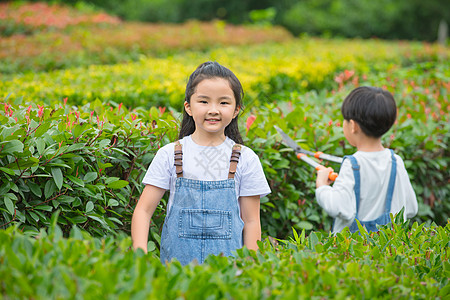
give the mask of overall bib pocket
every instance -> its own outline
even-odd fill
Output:
[[[204,209],[181,209],[179,216],[179,232],[178,236],[181,238],[202,239],[231,239],[232,233],[232,218],[231,211]]]

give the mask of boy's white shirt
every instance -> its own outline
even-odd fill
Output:
[[[202,146],[195,143],[189,135],[181,139],[183,155],[183,178],[205,181],[213,181],[224,180],[228,178],[229,168],[232,149],[235,142],[227,137],[225,141],[220,145],[216,146]],[[258,195],[262,197],[270,193],[271,191],[266,179],[258,156],[248,147],[242,146],[241,152],[235,176],[236,188],[236,196],[254,196]],[[166,190],[170,190],[168,206],[168,212],[172,204],[175,188],[176,177],[174,162],[174,143],[170,143],[159,149],[151,163],[143,179],[143,183],[153,185]]]
[[[363,221],[369,221],[377,218],[384,212],[386,195],[389,181],[392,162],[389,148],[382,151],[374,152],[368,152],[358,151],[353,155],[360,166],[360,196],[359,219]],[[356,215],[356,199],[354,191],[355,180],[350,160],[346,158],[341,166],[338,177],[332,186],[322,186],[316,189],[316,198],[319,205],[331,216],[335,219],[333,233],[342,231],[344,228],[351,225]],[[402,159],[395,154],[397,165],[397,173],[390,213],[395,215],[405,206],[404,218],[412,218],[417,214],[418,206],[416,197]]]

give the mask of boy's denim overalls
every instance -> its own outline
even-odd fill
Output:
[[[176,258],[183,266],[196,259],[199,263],[203,263],[206,257],[210,254],[216,255],[222,253],[226,256],[231,256],[233,251],[243,246],[243,231],[244,223],[240,216],[240,210],[236,194],[234,177],[240,154],[240,145],[234,145],[232,153],[228,179],[217,181],[203,181],[183,178],[181,145],[178,140],[175,145],[175,163],[177,175],[175,193],[172,206],[165,219],[161,239],[160,260],[164,263]]]
[[[357,225],[356,220],[359,220],[362,226],[366,227],[368,232],[377,232],[378,230],[377,225],[383,225],[387,224],[391,222],[390,217],[390,213],[393,194],[395,182],[397,167],[396,161],[393,150],[389,149],[391,153],[392,163],[389,182],[388,187],[386,198],[385,209],[384,213],[379,217],[374,220],[368,221],[361,221],[358,216],[360,197],[360,177],[359,166],[354,156],[345,156],[344,159],[349,158],[351,162],[355,180],[355,184],[354,188],[356,200],[356,214],[355,219],[349,228],[352,233],[353,233],[359,230]]]

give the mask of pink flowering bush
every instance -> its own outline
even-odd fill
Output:
[[[62,29],[71,26],[83,24],[119,24],[121,21],[116,17],[110,16],[104,13],[95,13],[87,14],[68,7],[55,4],[51,5],[44,2],[30,3],[19,3],[8,2],[4,3],[0,3],[0,35],[4,34],[9,35],[15,34],[14,30],[8,31],[7,25],[13,26],[14,24],[18,28],[25,29],[23,33],[31,33],[35,31],[39,31],[51,29]]]

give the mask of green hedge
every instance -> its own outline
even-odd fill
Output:
[[[179,121],[177,112],[163,112],[156,108],[129,111],[123,106],[95,101],[82,107],[45,106],[40,117],[39,107],[15,105],[5,105],[6,112],[0,113],[0,172],[2,176],[0,191],[6,196],[0,202],[0,225],[7,223],[19,223],[23,229],[35,230],[48,224],[49,215],[57,209],[62,209],[59,225],[67,232],[72,224],[77,224],[95,236],[118,229],[129,230],[130,216],[142,189],[140,182],[157,148],[176,139]],[[332,221],[315,202],[315,171],[301,162],[280,142],[280,138],[273,128],[275,123],[297,140],[306,149],[322,151],[342,156],[356,151],[345,142],[341,126],[340,104],[358,77],[359,84],[384,86],[393,92],[399,107],[398,123],[384,136],[384,146],[393,148],[404,160],[419,201],[419,213],[415,220],[422,222],[434,221],[442,226],[450,216],[448,169],[450,158],[448,147],[450,132],[449,117],[445,110],[449,106],[447,80],[450,76],[448,63],[425,63],[406,68],[393,68],[384,73],[372,74],[365,79],[356,73],[344,72],[336,77],[343,77],[344,82],[332,92],[288,92],[273,94],[276,101],[255,106],[244,112],[240,119],[242,129],[246,128],[246,119],[252,113],[257,119],[243,132],[246,143],[259,155],[272,190],[270,195],[262,199],[262,222],[263,234],[284,238],[291,228],[313,230],[330,230]],[[157,246],[165,209],[165,198],[155,215],[151,231],[151,239]],[[330,164],[337,172],[340,165]]]
[[[204,52],[194,51],[179,53],[170,57],[142,57],[136,62],[109,66],[97,65],[47,72],[6,75],[0,82],[0,98],[12,93],[8,101],[13,103],[18,99],[22,98],[26,101],[49,104],[67,97],[72,105],[83,105],[98,99],[105,102],[112,101],[131,107],[171,106],[181,110],[187,78],[198,65],[207,60],[215,60],[231,69],[242,82],[246,95],[245,102],[247,106],[273,101],[278,93],[330,90],[336,87],[335,76],[345,70],[355,71],[360,76],[372,73],[384,72],[396,65],[407,66],[418,62],[447,60],[450,56],[450,49],[422,43],[404,43],[373,40],[332,40],[304,38],[281,43],[273,43],[236,47],[225,47]],[[37,61],[26,59],[26,64],[35,62],[39,64],[46,60]],[[68,66],[73,65],[72,57],[68,56]],[[10,66],[6,59],[0,66],[4,63],[6,69]],[[17,60],[16,56],[11,56],[9,60]]]
[[[156,252],[150,252],[146,255],[140,250],[136,252],[130,250],[131,240],[129,236],[120,235],[115,237],[94,238],[83,233],[74,225],[69,238],[63,238],[62,231],[56,224],[57,215],[53,216],[49,230],[41,229],[37,237],[31,237],[21,232],[15,227],[0,231],[0,294],[6,299],[58,299],[62,298],[99,299],[270,299],[328,298],[345,299],[351,298],[428,299],[445,299],[450,293],[450,273],[449,252],[450,223],[444,227],[394,223],[392,228],[386,227],[376,234],[351,234],[345,231],[335,236],[314,232],[306,236],[304,231],[291,235],[289,239],[270,242],[268,238],[259,244],[260,250],[256,252],[245,249],[238,250],[236,257],[209,256],[203,265],[191,264],[183,267],[176,261],[165,266],[160,263]]]
[[[131,112],[121,105],[104,105],[98,100],[85,107],[73,108],[66,106],[43,107],[34,105],[14,107],[5,104],[5,113],[0,115],[0,194],[4,196],[0,201],[0,226],[18,224],[22,230],[38,232],[40,228],[48,226],[50,215],[56,210],[62,211],[57,223],[67,233],[75,223],[91,234],[99,236],[119,230],[129,230],[131,215],[138,197],[142,191],[141,179],[157,149],[162,145],[173,139],[178,124],[170,113],[164,113],[156,108],[147,111],[138,109]]]

